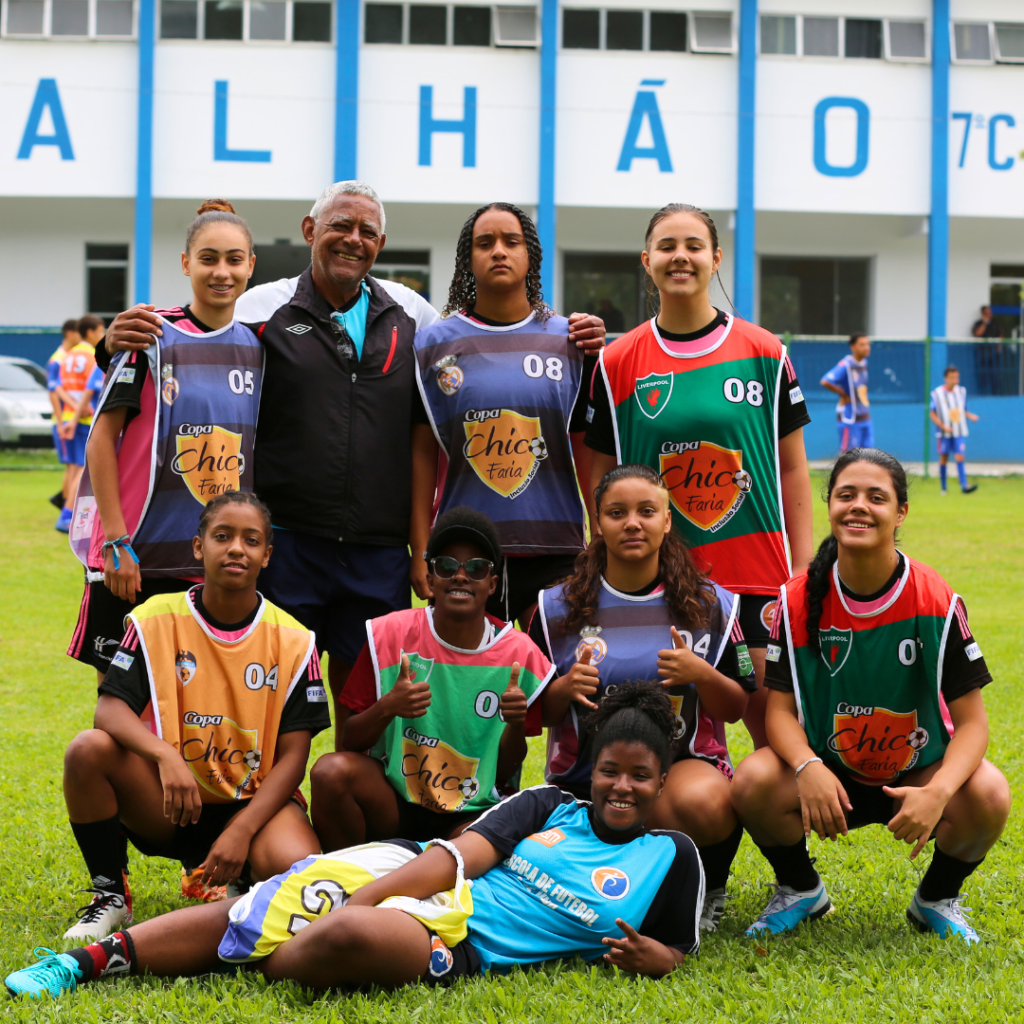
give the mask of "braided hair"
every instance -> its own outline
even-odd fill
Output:
[[[807,602],[808,609],[807,618],[808,645],[815,653],[820,651],[820,624],[824,599],[830,587],[832,567],[838,556],[838,541],[831,532],[822,542],[808,569]],[[841,472],[855,463],[865,462],[881,467],[889,473],[899,506],[905,504],[908,498],[908,486],[906,472],[898,460],[886,452],[872,448],[853,448],[839,457],[832,468],[823,498],[828,503]]]
[[[706,576],[698,570],[686,545],[674,528],[664,536],[659,552],[659,570],[669,608],[681,625],[691,629],[703,628],[708,624],[714,603],[713,589]],[[564,596],[568,609],[565,620],[566,632],[575,631],[587,624],[594,625],[601,591],[601,580],[607,569],[607,547],[603,536],[595,535],[586,549],[577,556],[572,575],[565,581]],[[644,464],[619,465],[604,475],[595,491],[595,507],[599,515],[606,491],[616,482],[627,479],[640,479],[665,492],[665,485],[656,470]]]
[[[670,742],[676,726],[676,718],[669,698],[660,680],[648,680],[618,686],[604,696],[597,709],[590,715],[589,728],[595,734],[594,763],[598,762],[603,749],[616,742],[641,743],[657,756],[663,772],[668,772],[671,762]]]
[[[235,490],[227,490],[208,501],[200,515],[198,530],[199,536],[204,536],[209,523],[218,512],[228,504],[247,505],[255,509],[261,518],[267,543],[272,542],[272,525],[270,509],[259,499],[255,493]]]
[[[536,227],[531,218],[519,207],[505,202],[495,202],[479,207],[463,225],[457,244],[455,270],[450,286],[447,303],[442,311],[442,317],[473,308],[476,300],[476,282],[472,269],[473,234],[476,221],[485,211],[496,210],[511,213],[519,220],[527,249],[529,264],[526,280],[527,298],[537,321],[541,322],[549,318],[553,311],[544,301],[542,293],[540,271],[543,255]]]

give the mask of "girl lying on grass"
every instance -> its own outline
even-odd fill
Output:
[[[664,977],[698,947],[704,876],[694,843],[681,833],[649,830],[644,826],[667,779],[675,715],[659,681],[624,687],[605,698],[592,720],[596,733],[590,803],[549,785],[523,791],[481,815],[459,838],[420,845],[401,839],[304,859],[239,899],[174,911],[71,953],[46,953],[38,963],[6,977],[7,990],[16,995],[58,995],[110,974],[193,975],[213,971],[227,963],[248,963],[272,980],[291,979],[313,988],[445,982],[460,977],[563,958],[602,959],[631,973]]]
[[[747,935],[781,932],[826,913],[832,904],[807,852],[806,837],[812,832],[831,839],[868,824],[883,824],[917,856],[934,836],[935,852],[907,911],[908,921],[922,931],[957,935],[970,945],[980,941],[959,903],[961,887],[999,838],[1011,807],[1007,780],[985,757],[989,728],[980,688],[992,680],[971,632],[963,602],[934,570],[899,553],[894,542],[908,511],[906,475],[898,460],[876,449],[854,449],[838,458],[827,485],[830,532],[807,572],[792,578],[782,589],[767,658],[766,684],[770,691],[766,722],[770,744],[741,762],[732,786],[738,816],[776,873],[776,892]]]

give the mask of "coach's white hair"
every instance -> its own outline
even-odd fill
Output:
[[[312,207],[309,216],[315,220],[319,217],[335,198],[341,195],[358,195],[367,197],[377,204],[380,211],[380,228],[382,235],[385,231],[386,223],[385,213],[382,201],[374,189],[365,183],[357,180],[347,180],[332,184],[321,194]]]

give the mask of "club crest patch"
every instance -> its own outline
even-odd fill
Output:
[[[615,867],[598,867],[592,872],[591,879],[593,887],[598,894],[610,900],[620,900],[628,894],[630,887],[630,880],[628,875],[620,869]]]
[[[840,629],[833,626],[819,631],[820,652],[822,659],[833,677],[840,671],[848,658],[852,645],[852,628]]]
[[[688,521],[700,529],[714,533],[721,529],[736,515],[753,486],[752,476],[743,469],[743,451],[725,448],[712,442],[702,441],[663,442],[660,454],[660,472],[674,508]]]
[[[665,374],[651,373],[636,382],[634,393],[638,405],[641,411],[647,418],[654,419],[659,415],[667,405],[671,396],[674,378],[674,374]]]
[[[486,486],[501,496],[514,499],[525,491],[538,471],[541,463],[548,455],[547,445],[542,435],[539,416],[530,417],[510,409],[491,409],[487,410],[468,410],[465,415],[464,428],[466,439],[463,449],[463,455],[478,477]]]
[[[197,664],[195,655],[191,651],[179,650],[176,655],[175,664],[175,674],[182,686],[187,686],[190,681],[194,678],[197,670]]]

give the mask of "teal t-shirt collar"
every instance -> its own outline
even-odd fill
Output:
[[[359,298],[348,310],[332,312],[331,318],[335,323],[342,326],[355,347],[357,361],[361,359],[365,338],[366,325],[370,294],[370,290],[364,279],[361,285]]]

